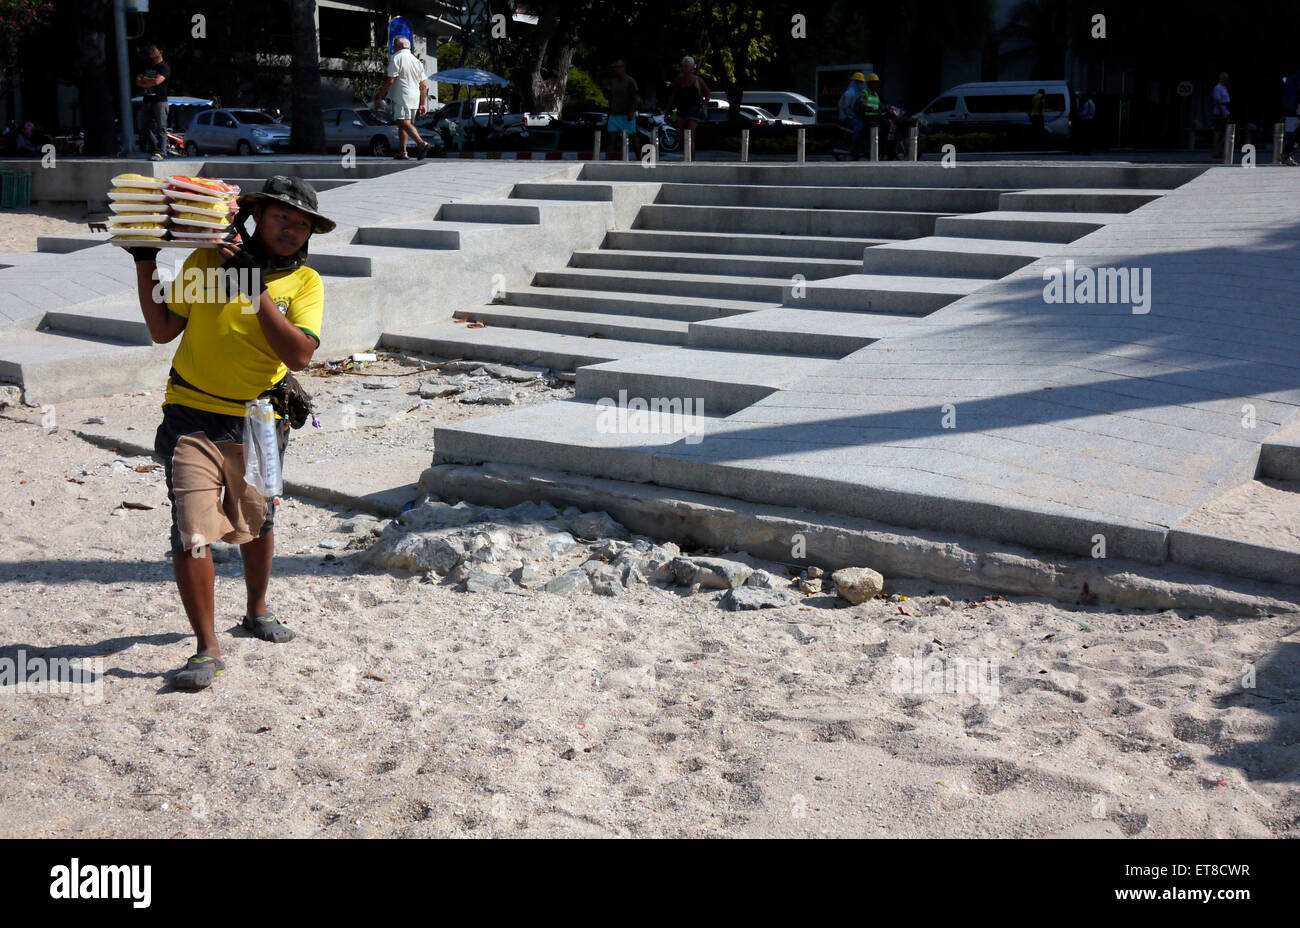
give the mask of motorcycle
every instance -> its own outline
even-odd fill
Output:
[[[890,105],[873,121],[881,130],[878,141],[880,160],[904,160],[907,156],[907,139],[911,128],[919,124],[915,117],[905,115],[899,107]],[[856,147],[849,145],[834,148],[832,153],[836,161],[857,160],[868,156],[865,148],[869,143],[872,120],[868,119]],[[848,125],[841,123],[836,127],[851,139],[853,131]]]
[[[638,112],[636,118],[636,137],[637,149],[641,147],[643,136],[646,144],[654,145],[657,137],[660,150],[664,152],[676,152],[680,146],[680,138],[676,127],[669,124],[660,110],[653,112]]]

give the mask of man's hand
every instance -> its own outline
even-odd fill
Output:
[[[236,279],[240,290],[255,300],[268,289],[262,272],[261,263],[251,250],[234,243],[223,243],[217,246],[217,251],[226,259],[222,265],[223,270],[236,272]],[[257,292],[253,292],[252,286],[255,282],[258,287]]]
[[[422,102],[419,106],[417,111],[417,115],[421,117],[427,114],[427,104]]]

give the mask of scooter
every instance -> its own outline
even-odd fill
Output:
[[[887,106],[875,123],[881,130],[878,140],[878,155],[883,160],[904,160],[907,155],[907,137],[910,129],[918,124],[917,118],[904,115],[901,109],[893,105]],[[848,145],[834,148],[832,153],[837,161],[858,160],[868,156],[866,149],[869,143],[872,122],[868,120],[862,131],[856,149]],[[851,139],[853,130],[844,123],[836,126]]]
[[[643,136],[646,143],[653,145],[657,136],[660,150],[664,152],[676,152],[680,146],[680,137],[676,127],[669,124],[660,110],[638,113],[636,117],[637,148],[641,145],[640,140]]]

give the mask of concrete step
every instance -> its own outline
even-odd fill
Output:
[[[882,338],[905,333],[917,320],[916,316],[845,312],[779,307],[731,317],[690,323],[688,346],[742,352],[771,352],[812,357],[842,358]]]
[[[105,305],[76,306],[58,310],[51,310],[46,313],[40,330],[53,332],[61,335],[80,336],[136,345],[153,345],[152,341],[138,301],[118,302]]]
[[[478,222],[431,221],[387,226],[368,226],[357,229],[356,243],[374,245],[409,248],[440,249],[455,249],[464,247],[467,237],[482,235],[492,235],[504,230],[516,228],[513,224]]]
[[[1120,218],[1124,214],[1018,211],[997,211],[984,213],[940,218],[935,225],[934,234],[944,236],[1058,243],[1070,243]]]
[[[463,324],[447,322],[382,333],[379,342],[380,346],[441,357],[531,365],[567,371],[586,365],[672,349],[649,343],[577,336],[496,326],[469,329]]]
[[[741,300],[714,299],[551,287],[529,287],[506,291],[503,302],[509,305],[584,311],[608,314],[627,315],[686,321],[686,322],[737,315],[773,307],[776,303],[759,303]]]
[[[626,390],[628,396],[655,399],[689,399],[710,416],[726,416],[752,405],[772,393],[808,376],[834,362],[824,359],[785,354],[750,353],[694,348],[671,348],[653,354],[626,358],[579,368],[574,392],[578,398],[597,400],[603,397],[619,397],[619,390]]]
[[[787,277],[760,278],[756,277],[596,269],[590,268],[567,268],[536,272],[533,282],[534,287],[554,287],[610,291],[622,293],[640,293],[697,297],[713,297],[776,304],[781,302],[783,289],[789,282]]]
[[[507,200],[495,201],[466,201],[447,203],[440,207],[436,218],[443,221],[500,223],[511,224],[539,224],[541,211],[536,202],[511,202]]]
[[[515,184],[510,195],[511,198],[546,199],[596,201],[613,201],[613,185],[587,182],[524,182]]]
[[[918,211],[948,213],[982,212],[999,208],[999,197],[1007,191],[996,189],[934,187],[854,187],[795,185],[791,186],[689,183],[668,183],[662,185],[655,200],[656,204],[761,207],[804,209]]]
[[[742,276],[770,277],[802,274],[811,280],[855,272],[861,268],[860,260],[795,258],[784,258],[768,256],[697,254],[688,252],[642,251],[600,249],[574,252],[569,263],[573,267],[651,271],[671,271]]]
[[[333,177],[310,177],[309,181],[314,189],[319,193],[328,190],[344,187],[356,182],[357,178]],[[221,177],[225,182],[239,186],[244,193],[260,191],[265,183],[265,177]]]
[[[671,412],[632,409],[620,417],[619,410],[587,401],[569,400],[534,404],[493,415],[479,417],[436,428],[434,435],[434,463],[473,463],[492,462],[522,464],[537,468],[646,483],[652,481],[650,450],[680,442],[697,442],[722,421],[716,416],[680,406]],[[617,391],[611,398],[618,403]]]
[[[926,276],[946,276],[989,279],[999,279],[1036,260],[1059,252],[1059,246],[1051,243],[1008,241],[939,236],[923,238],[873,247],[864,251],[861,268],[864,273],[884,273]]]
[[[935,223],[944,213],[889,211],[793,209],[759,207],[687,206],[650,204],[642,207],[633,226],[637,229],[653,229],[821,236],[912,238],[935,234]]]
[[[1300,481],[1300,422],[1278,431],[1262,445],[1258,473],[1259,477],[1288,481]]]
[[[133,391],[144,389],[162,391],[176,345],[141,345],[47,331],[27,331],[7,334],[0,342],[0,381],[22,384],[27,402],[37,405],[58,403],[68,399]]]
[[[318,250],[309,252],[308,264],[322,274],[347,277],[375,277],[381,267],[405,268],[413,261],[445,249],[423,249],[415,247],[363,244],[349,244],[337,250]]]
[[[602,247],[606,249],[622,249],[642,251],[663,251],[720,254],[764,255],[797,258],[824,258],[856,260],[866,248],[895,241],[889,238],[866,238],[823,236],[801,236],[774,234],[744,234],[717,232],[635,229],[631,230],[610,230]]]
[[[670,345],[686,345],[689,322],[629,315],[605,315],[600,313],[521,306],[489,305],[455,312],[456,318],[483,322],[490,326],[500,326],[586,337],[595,335],[601,338]]]
[[[1040,189],[1003,192],[994,208],[1015,211],[1077,212],[1094,212],[1127,213],[1159,198],[1170,191],[1162,189],[1094,188],[1048,188]]]
[[[987,279],[866,274],[858,274],[821,281],[811,281],[802,285],[804,294],[803,298],[794,298],[792,285],[783,286],[783,305],[799,308],[921,316],[927,315],[989,284]]]

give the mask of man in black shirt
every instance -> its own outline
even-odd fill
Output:
[[[170,69],[157,45],[151,45],[146,49],[147,61],[144,69],[135,79],[135,85],[143,90],[143,104],[145,132],[153,151],[152,160],[162,160],[167,150],[167,118]]]

